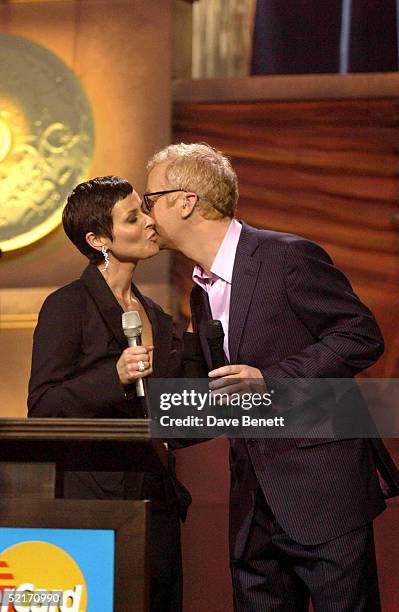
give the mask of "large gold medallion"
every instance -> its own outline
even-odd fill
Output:
[[[92,113],[85,93],[75,74],[60,59],[47,49],[23,37],[0,34],[0,248],[4,251],[18,249],[39,239],[50,232],[60,223],[62,211],[67,195],[79,181],[86,176],[92,157],[94,141]]]

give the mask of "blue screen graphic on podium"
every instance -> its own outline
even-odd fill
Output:
[[[113,530],[74,529],[2,528],[0,532],[0,591],[1,599],[0,612],[39,610],[57,612],[112,612],[114,599],[114,572],[115,534]]]

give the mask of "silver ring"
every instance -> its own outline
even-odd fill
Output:
[[[143,372],[147,369],[146,368],[144,361],[141,360],[137,362],[137,368],[139,372]]]

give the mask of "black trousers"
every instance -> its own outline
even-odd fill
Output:
[[[254,515],[247,543],[242,558],[231,563],[234,594],[234,612],[307,612],[310,598],[315,612],[380,612],[381,608],[380,604],[372,523],[367,525],[326,543],[312,546],[302,545],[292,540],[277,523],[262,493],[258,489]]]

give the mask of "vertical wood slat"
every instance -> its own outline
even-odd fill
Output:
[[[210,78],[218,76],[227,77],[248,75],[250,70],[250,53],[255,11],[256,0],[199,0],[193,7],[193,78]]]

